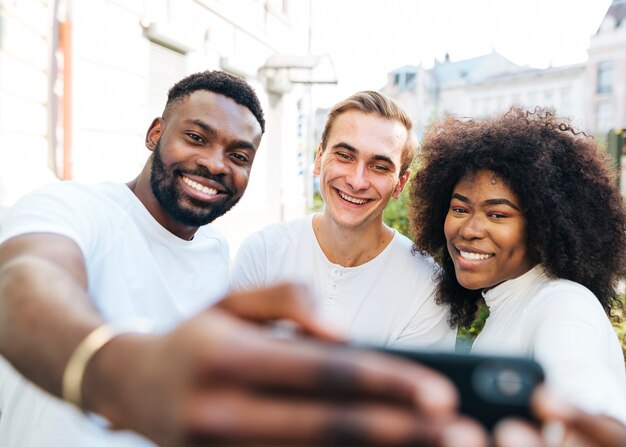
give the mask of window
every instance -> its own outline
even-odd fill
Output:
[[[186,74],[186,59],[185,54],[176,51],[152,41],[150,41],[149,75],[148,86],[149,87],[147,110],[149,119],[160,116],[166,101],[168,89],[176,82],[183,78]]]
[[[603,102],[599,103],[596,109],[596,132],[603,132],[607,131],[612,127],[613,115],[612,104],[609,102]]]
[[[398,86],[401,91],[412,89],[415,85],[416,73],[412,72],[400,72],[394,74],[393,79],[393,85]]]
[[[406,73],[406,88],[409,89],[413,87],[415,83],[415,79],[416,75],[415,73],[409,73]]]
[[[289,16],[290,10],[290,0],[265,0],[265,5],[266,11],[270,12],[279,17],[286,18]]]
[[[538,94],[536,91],[530,91],[527,96],[528,100],[528,104],[529,108],[533,109],[538,106],[538,100],[537,102]]]
[[[597,93],[608,93],[612,91],[612,81],[613,65],[612,61],[606,61],[599,63],[598,67],[597,80]]]
[[[572,107],[571,100],[571,92],[570,88],[562,88],[560,92],[560,105],[561,103],[560,112],[563,114],[570,114],[571,112]]]
[[[541,104],[545,107],[552,107],[554,106],[553,97],[553,92],[549,90],[547,90],[543,92],[543,104]]]

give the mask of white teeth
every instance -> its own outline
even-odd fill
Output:
[[[347,195],[341,192],[339,192],[340,197],[341,197],[345,200],[355,204],[363,204],[367,202],[367,200],[363,199],[358,199]]]
[[[219,192],[215,189],[204,186],[188,178],[183,176],[182,178],[185,183],[186,183],[193,188],[206,194],[216,194]]]
[[[489,254],[482,254],[470,252],[463,251],[459,251],[462,258],[468,260],[484,260],[489,258],[493,255]]]

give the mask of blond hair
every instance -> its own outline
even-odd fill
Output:
[[[325,150],[333,124],[337,117],[343,113],[352,110],[357,110],[367,114],[374,113],[379,115],[384,118],[391,120],[395,120],[401,123],[407,131],[407,138],[403,148],[401,159],[401,165],[399,175],[403,175],[409,167],[415,155],[417,147],[417,142],[412,130],[412,122],[409,116],[396,101],[376,91],[361,91],[354,94],[332,107],[328,114],[321,138],[321,147],[323,152]]]

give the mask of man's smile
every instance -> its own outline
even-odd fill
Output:
[[[206,194],[210,194],[214,195],[218,193],[216,189],[201,185],[201,184],[190,179],[188,177],[182,176],[182,180],[187,184],[193,188]]]
[[[354,197],[347,194],[341,191],[337,190],[338,195],[344,200],[350,203],[358,205],[362,205],[370,201],[370,199],[366,199]]]

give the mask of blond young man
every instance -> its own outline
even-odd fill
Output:
[[[282,281],[295,281],[307,285],[317,302],[318,310],[323,317],[342,327],[349,339],[376,345],[391,346],[454,348],[455,332],[447,323],[448,308],[436,304],[433,295],[432,278],[435,266],[430,259],[412,253],[412,241],[384,224],[382,215],[384,208],[392,198],[397,199],[409,177],[409,169],[416,147],[410,118],[393,100],[376,91],[361,91],[340,102],[330,110],[317,152],[314,173],[320,176],[320,192],[324,202],[323,212],[289,222],[274,224],[250,236],[242,245],[236,257],[230,283],[231,290],[256,288]]]

